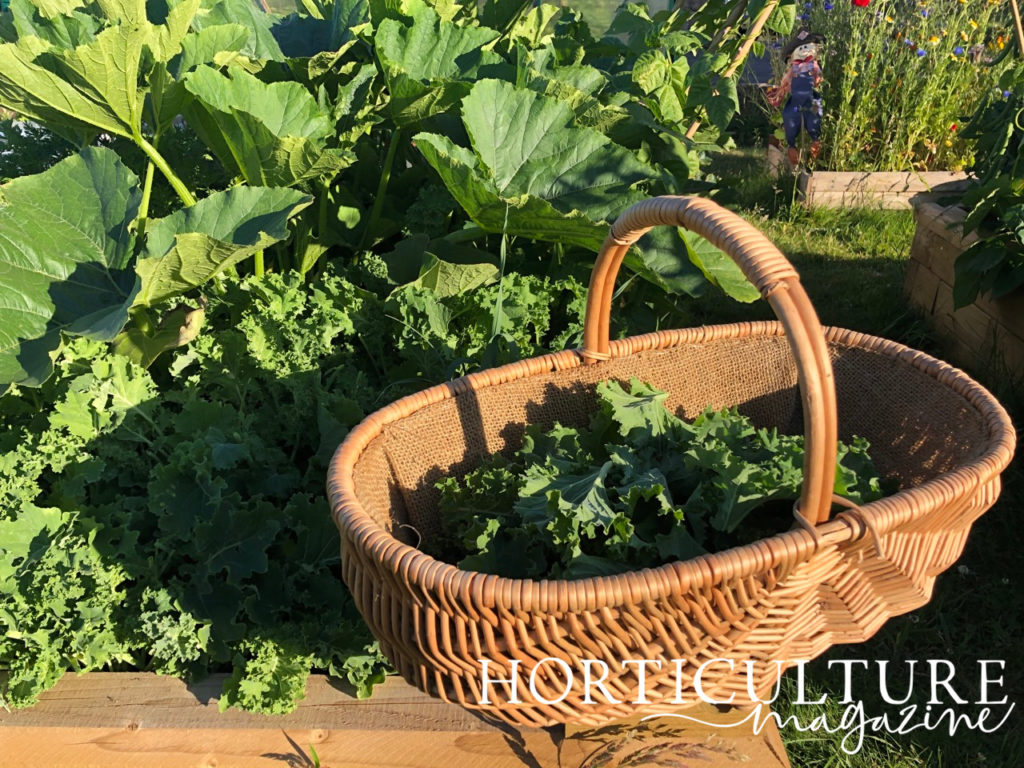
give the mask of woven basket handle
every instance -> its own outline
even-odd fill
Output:
[[[653,227],[659,225],[684,227],[702,236],[729,255],[770,304],[785,330],[797,364],[799,385],[802,397],[805,432],[804,478],[798,510],[808,524],[818,524],[828,520],[832,503],[837,451],[837,422],[835,389],[832,369],[821,325],[793,267],[781,252],[760,232],[738,216],[708,200],[700,198],[664,196],[637,203],[624,212],[614,224],[599,254],[591,277],[584,327],[584,345],[581,353],[587,363],[609,358],[609,326],[611,303],[618,271],[628,248]]]

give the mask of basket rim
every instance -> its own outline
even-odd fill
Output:
[[[690,559],[618,574],[569,580],[518,579],[464,570],[439,560],[397,539],[367,513],[354,491],[354,467],[369,443],[388,425],[429,405],[466,393],[536,375],[583,367],[584,361],[578,350],[555,352],[477,372],[408,395],[371,414],[351,430],[332,457],[326,478],[333,519],[342,536],[422,595],[444,595],[443,606],[457,604],[475,611],[591,611],[628,602],[654,601],[688,589],[692,584],[709,585],[803,562],[824,546],[837,547],[872,535],[874,540],[904,523],[959,500],[997,478],[1013,457],[1017,434],[1006,411],[988,390],[958,369],[927,354],[890,340],[841,328],[824,327],[826,343],[878,353],[901,360],[959,394],[983,415],[989,438],[986,451],[969,462],[920,484],[859,507],[859,512],[842,511],[812,531],[801,526],[761,540]],[[641,352],[721,340],[786,336],[778,321],[754,321],[652,332],[610,342],[611,361]]]

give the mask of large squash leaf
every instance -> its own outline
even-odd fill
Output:
[[[567,243],[598,251],[608,231],[608,224],[629,205],[647,196],[635,185],[658,177],[659,172],[596,130],[576,125],[573,107],[561,100],[495,80],[482,80],[463,101],[463,120],[473,149],[458,146],[445,136],[421,132],[415,138],[417,147],[442,178],[447,188],[475,223],[486,230],[546,241]],[[705,278],[735,298],[749,302],[759,296],[728,257],[702,238],[680,230],[678,239],[656,231],[629,256],[626,264],[647,280],[669,291],[695,295],[704,291]]]
[[[138,288],[136,275],[129,267],[135,238],[129,227],[138,212],[141,196],[137,178],[110,149],[88,148],[80,154],[67,158],[42,174],[15,179],[2,188],[0,218],[0,389],[12,383],[37,386],[50,375],[52,357],[61,346],[61,332],[105,340],[113,338],[122,328]]]
[[[184,77],[185,88],[195,97],[186,110],[190,123],[227,169],[237,171],[250,185],[273,186],[290,186],[304,180],[320,176],[332,176],[355,159],[350,152],[326,147],[326,138],[333,134],[333,122],[308,90],[296,82],[265,83],[239,67],[231,67],[227,76],[208,66],[201,66]]]
[[[421,5],[406,12],[412,17],[386,18],[379,23],[374,40],[377,57],[388,81],[390,96],[389,108],[395,121],[401,126],[414,124],[426,118],[453,109],[470,90],[471,81],[477,79],[483,66],[502,66],[503,59],[485,47],[499,37],[499,32],[490,28],[459,26],[445,21],[430,7]]]
[[[141,134],[143,93],[139,86],[140,69],[145,49],[157,62],[164,62],[177,54],[199,5],[199,0],[186,0],[161,8],[162,23],[156,25],[147,19],[145,0],[103,0],[98,3],[103,20],[112,23],[94,35],[82,22],[38,25],[44,36],[20,36],[16,41],[0,45],[0,105],[80,141],[97,131],[133,138]],[[62,29],[67,35],[53,33]]]
[[[425,133],[417,134],[415,143],[469,216],[484,229],[547,241],[572,243],[597,251],[608,229],[602,223],[642,196],[632,185],[658,176],[658,172],[593,129],[575,126],[573,109],[561,102],[498,80],[483,80],[476,84],[463,103],[463,120],[472,144],[472,151],[458,146],[445,136]]]
[[[249,37],[241,52],[253,59],[284,61],[285,57],[272,32],[273,26],[281,21],[280,15],[263,12],[253,0],[213,0],[198,12],[192,22],[193,30],[200,31],[212,26],[231,24],[241,25],[249,31]]]
[[[287,219],[312,202],[312,198],[295,190],[280,188],[237,187],[215,193],[191,207],[179,210],[164,218],[150,222],[145,252],[135,266],[142,284],[135,303],[141,305],[155,304],[202,285],[219,272],[288,236]]]

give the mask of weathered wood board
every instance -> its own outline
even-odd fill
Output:
[[[641,751],[654,757],[695,757],[705,768],[717,768],[739,761],[765,768],[790,768],[777,730],[770,724],[759,736],[744,728],[683,727],[672,717],[645,722],[624,722],[599,729],[543,729],[519,729],[487,721],[459,707],[427,696],[392,677],[367,700],[357,700],[322,675],[311,677],[299,709],[285,716],[261,716],[236,711],[218,712],[216,701],[225,677],[217,675],[190,687],[172,678],[143,673],[91,673],[83,676],[67,675],[32,708],[0,714],[0,768],[176,768],[183,765],[192,768],[313,768],[317,762],[324,768],[557,768],[581,768],[597,761],[610,768]],[[705,719],[722,724],[743,718],[743,712],[711,713]]]
[[[871,207],[887,209],[910,209],[912,197],[923,194],[954,194],[965,189],[969,183],[967,175],[961,172],[934,171],[928,172],[819,172],[809,173],[803,170],[798,179],[798,193],[806,206],[813,207],[842,208],[847,207]]]

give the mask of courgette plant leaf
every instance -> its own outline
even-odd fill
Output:
[[[284,54],[290,58],[311,58],[321,53],[336,51],[356,39],[353,29],[369,21],[369,0],[335,0],[323,8],[322,18],[313,15],[293,13],[276,22],[271,31]]]
[[[485,48],[499,37],[498,31],[484,27],[463,27],[444,21],[431,7],[423,6],[409,11],[412,18],[386,18],[379,23],[374,40],[377,57],[388,82],[391,97],[389,105],[394,120],[401,126],[413,124],[433,115],[451,110],[469,93],[472,81],[480,76],[481,66],[504,66],[503,58]]]
[[[421,133],[415,136],[416,144],[458,202],[478,225],[489,231],[577,245],[597,251],[608,229],[600,223],[643,196],[631,186],[640,181],[657,178],[657,172],[595,130],[573,126],[573,109],[561,102],[495,79],[479,81],[463,102],[463,120],[474,150],[459,147],[443,135]]]
[[[311,93],[298,82],[265,83],[239,67],[231,67],[227,76],[208,66],[201,66],[184,77],[185,88],[195,97],[186,108],[186,115],[199,136],[211,147],[225,168],[235,171],[251,185],[270,186],[290,186],[308,179],[322,176],[331,177],[356,158],[349,150],[326,147],[326,139],[333,134],[333,124],[327,112],[319,106]]]
[[[138,179],[109,148],[87,148],[80,154],[69,157],[43,173],[14,179],[0,190],[0,332],[0,388],[13,383],[38,386],[51,374],[53,355],[61,348],[61,332],[104,340],[112,339],[122,328],[139,285],[129,266],[135,239],[129,226],[137,215],[141,197]]]
[[[199,5],[199,0],[187,0],[163,7],[161,24],[153,24],[146,16],[147,6],[143,0],[103,0],[98,3],[105,20],[113,23],[83,42],[84,32],[80,25],[77,36],[70,38],[26,36],[0,46],[0,105],[48,126],[71,140],[82,143],[98,131],[132,138],[141,134],[142,92],[139,86],[140,69],[145,49],[158,62],[164,62],[177,54]]]
[[[273,34],[272,29],[281,19],[280,15],[263,12],[252,0],[207,0],[193,20],[192,25],[194,31],[200,31],[212,26],[231,24],[241,25],[249,31],[249,37],[242,51],[246,56],[255,59],[283,62],[286,58]]]
[[[295,190],[280,188],[246,187],[242,186],[212,194],[191,207],[179,210],[167,217],[150,222],[145,250],[135,267],[142,284],[134,303],[138,305],[152,305],[204,284],[216,274],[267,247],[288,237],[287,219],[312,203],[312,198]]]
[[[69,48],[89,42],[94,38],[99,23],[96,17],[76,9],[85,4],[72,2],[49,4],[39,3],[32,0],[11,0],[8,7],[10,17],[0,17],[0,39],[9,42],[15,42],[20,38],[33,36],[41,38],[57,46]]]

